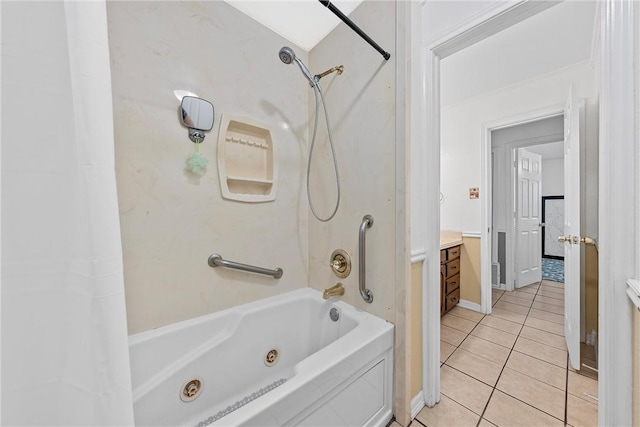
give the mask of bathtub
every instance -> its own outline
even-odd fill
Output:
[[[252,303],[153,330],[129,336],[135,420],[136,425],[173,426],[244,426],[300,425],[317,426],[385,426],[392,416],[393,325],[336,299],[323,300],[320,293],[310,288],[304,288]]]

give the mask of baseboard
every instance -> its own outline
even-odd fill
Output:
[[[411,404],[411,419],[413,420],[425,405],[424,399],[422,390],[412,399]]]
[[[471,302],[466,300],[459,300],[458,305],[459,307],[482,313],[481,305],[476,303]]]

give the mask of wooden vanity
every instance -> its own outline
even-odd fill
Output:
[[[462,243],[461,233],[441,231],[440,260],[441,315],[443,315],[457,305],[460,299],[460,259]]]

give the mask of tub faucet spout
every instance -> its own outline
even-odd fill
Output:
[[[337,284],[331,287],[324,290],[323,294],[323,298],[326,299],[333,296],[343,296],[345,291],[342,283],[338,282]]]

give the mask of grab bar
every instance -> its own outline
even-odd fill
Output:
[[[224,260],[220,254],[214,253],[209,256],[208,261],[208,265],[213,268],[220,266],[228,268],[260,274],[271,276],[277,279],[281,278],[283,274],[283,270],[280,268],[276,268],[275,270],[244,264],[226,260]]]
[[[365,264],[366,255],[365,252],[365,237],[366,229],[372,227],[373,223],[373,217],[370,215],[365,215],[359,229],[359,290],[362,297],[367,303],[373,303],[373,294],[370,289],[366,289],[365,278],[366,273]]]

